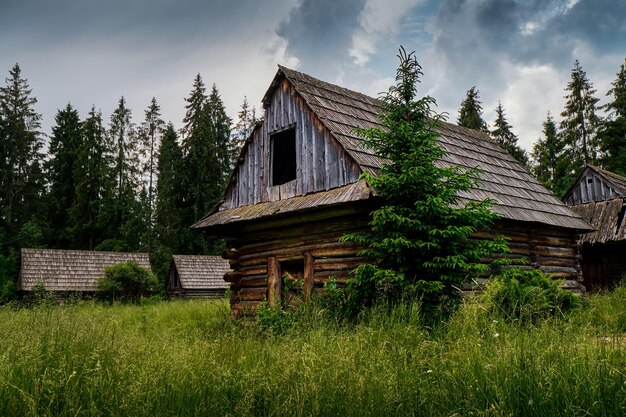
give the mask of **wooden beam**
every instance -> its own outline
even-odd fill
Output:
[[[270,306],[275,307],[280,307],[281,305],[282,281],[280,264],[276,258],[277,257],[268,257],[267,267],[268,277],[268,301]]]
[[[310,252],[304,253],[304,270],[303,274],[304,284],[304,301],[310,301],[311,297],[314,286],[314,259]]]

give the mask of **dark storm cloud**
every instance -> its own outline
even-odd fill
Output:
[[[331,0],[301,0],[296,7],[292,9],[287,20],[281,23],[277,30],[277,34],[288,42],[287,52],[298,58],[301,64],[301,68],[323,78],[332,78],[336,76],[338,67],[343,62],[350,59],[349,50],[352,44],[353,33],[359,26],[359,15],[365,4],[365,0],[347,0],[343,1]]]

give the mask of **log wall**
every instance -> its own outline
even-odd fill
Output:
[[[253,204],[278,200],[325,190],[356,182],[361,172],[358,166],[323,125],[319,119],[310,109],[287,80],[283,80],[273,95],[269,104],[265,109],[264,122],[254,130],[245,152],[238,162],[236,173],[228,189],[222,209],[228,209]],[[291,127],[295,128],[296,154],[296,179],[276,187],[271,184],[271,135]]]
[[[279,228],[273,227],[263,228],[263,224],[255,223],[253,230],[240,230],[239,235],[224,256],[229,259],[233,271],[227,274],[226,280],[231,283],[231,307],[233,314],[238,315],[253,312],[263,302],[278,305],[286,296],[281,274],[286,270],[292,275],[303,278],[298,291],[301,299],[306,300],[334,276],[340,284],[348,277],[353,269],[367,260],[356,255],[360,248],[351,242],[338,242],[344,234],[365,229],[368,221],[367,215],[363,212],[358,214],[342,215],[321,221],[307,222],[303,220]],[[566,230],[544,227],[529,228],[527,224],[501,221],[493,230],[476,234],[475,238],[492,238],[498,235],[508,238],[511,252],[502,256],[516,260],[528,259],[522,268],[537,268],[559,279],[564,279],[564,287],[580,292],[582,278],[578,253],[574,234]],[[465,290],[475,290],[485,283],[488,277],[484,277],[475,283],[468,283]],[[295,272],[294,267],[302,269]]]

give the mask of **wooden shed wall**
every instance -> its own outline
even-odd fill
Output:
[[[253,131],[252,142],[247,144],[247,149],[239,163],[234,181],[230,185],[221,209],[228,209],[246,205],[283,199],[329,189],[356,182],[361,172],[359,167],[331,135],[330,131],[325,128],[317,116],[311,111],[302,98],[288,81],[283,79],[265,110],[263,123]],[[271,168],[270,135],[290,127],[295,127],[296,139],[296,180],[277,186],[271,186]]]
[[[241,230],[238,237],[227,254],[233,271],[227,274],[226,278],[231,284],[231,308],[234,315],[255,311],[261,302],[275,300],[277,289],[272,287],[272,274],[281,275],[281,269],[288,269],[297,264],[303,274],[296,276],[302,280],[303,286],[300,294],[304,300],[317,289],[321,288],[331,275],[336,277],[339,283],[343,282],[353,269],[367,260],[357,256],[359,248],[350,242],[338,242],[339,238],[346,233],[366,229],[368,220],[366,211],[355,214],[345,214],[321,221],[302,222],[280,227],[270,226],[266,227],[260,222],[255,222],[253,230]],[[528,262],[523,268],[537,268],[565,281],[564,287],[580,292],[582,277],[574,233],[566,230],[539,226],[532,227],[522,222],[501,222],[490,232],[477,233],[476,238],[491,238],[497,235],[507,237],[510,243],[511,253],[502,256],[515,259],[527,258]],[[484,276],[478,283],[468,283],[464,289],[472,290],[487,282]]]

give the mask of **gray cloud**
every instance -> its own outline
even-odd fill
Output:
[[[350,60],[349,50],[352,45],[352,37],[355,30],[360,26],[359,15],[365,4],[365,0],[347,0],[343,1],[331,0],[301,0],[296,7],[290,11],[288,19],[281,23],[276,33],[288,42],[287,52],[299,59],[302,69],[310,72],[320,77],[334,78],[342,64]]]

